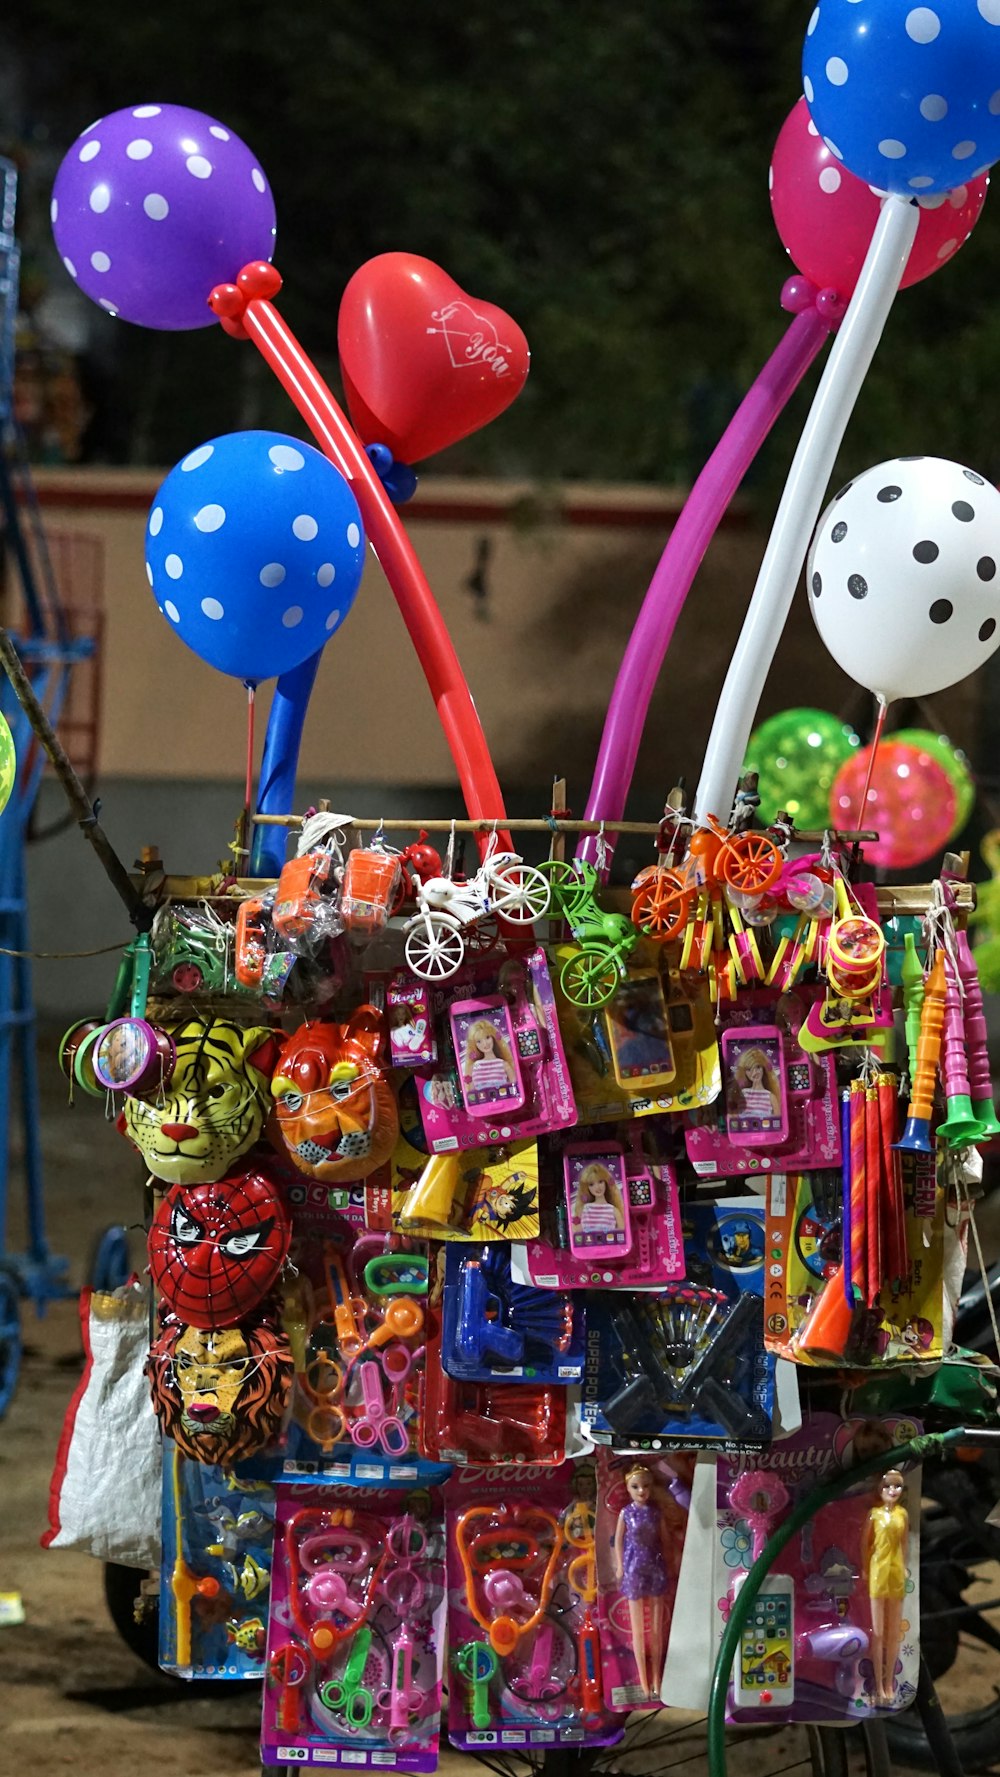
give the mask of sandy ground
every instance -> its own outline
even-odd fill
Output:
[[[24,1362],[17,1395],[0,1431],[0,1591],[23,1595],[26,1623],[0,1628],[0,1715],[4,1737],[3,1769],[51,1777],[70,1769],[119,1777],[155,1770],[162,1777],[256,1777],[259,1695],[254,1685],[206,1688],[179,1684],[153,1673],[130,1652],[113,1628],[105,1606],[101,1567],[89,1557],[40,1549],[52,1461],[65,1408],[80,1371],[81,1356],[75,1300],[55,1302],[41,1321],[26,1307]],[[49,1237],[55,1249],[69,1257],[72,1284],[83,1282],[97,1232],[113,1222],[134,1223],[139,1211],[139,1176],[129,1150],[91,1099],[70,1112],[52,1056],[54,1044],[43,1053],[45,1170]],[[681,1765],[688,1777],[703,1777],[703,1730],[671,1719],[670,1749],[638,1751],[626,1764],[639,1777]],[[804,1752],[803,1736],[781,1734],[741,1747],[730,1766],[743,1777],[788,1770]],[[970,1673],[969,1700],[981,1701],[1000,1680],[1000,1662],[981,1661]],[[441,1768],[452,1777],[484,1768],[473,1761],[445,1753]],[[12,1207],[11,1250],[23,1246],[23,1214],[17,1196]],[[137,1260],[142,1237],[133,1235]]]

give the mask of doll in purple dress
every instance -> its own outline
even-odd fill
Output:
[[[614,1540],[615,1578],[623,1596],[628,1600],[632,1642],[639,1683],[646,1699],[658,1696],[665,1651],[665,1603],[669,1580],[669,1534],[665,1515],[654,1494],[654,1476],[646,1465],[636,1464],[628,1470],[624,1479],[630,1502],[620,1512]]]

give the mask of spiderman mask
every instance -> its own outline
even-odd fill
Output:
[[[291,1225],[276,1179],[260,1164],[251,1169],[234,1172],[217,1182],[189,1186],[175,1185],[165,1196],[154,1217],[148,1240],[149,1268],[154,1283],[171,1310],[189,1325],[201,1329],[232,1327],[254,1312],[277,1281],[290,1249]]]

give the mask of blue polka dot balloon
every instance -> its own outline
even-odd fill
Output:
[[[984,173],[1000,156],[1000,0],[930,0],[930,4],[914,4],[912,0],[819,0],[809,20],[803,54],[804,91],[814,123],[830,150],[851,172],[876,188],[911,198],[947,192]]]
[[[291,437],[276,432],[250,431],[221,436],[190,452],[166,477],[153,502],[146,528],[146,572],[160,611],[188,646],[213,668],[253,683],[288,672],[320,649],[350,611],[362,573],[365,544],[359,508],[346,479],[319,451]]]

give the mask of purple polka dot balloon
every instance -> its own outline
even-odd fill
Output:
[[[247,262],[270,259],[274,250],[275,208],[268,181],[246,144],[223,125],[199,111],[175,105],[145,104],[108,114],[85,130],[65,156],[55,181],[51,209],[55,241],[65,267],[81,289],[111,315],[154,329],[189,330],[215,323],[207,298],[216,284],[232,282]]]

